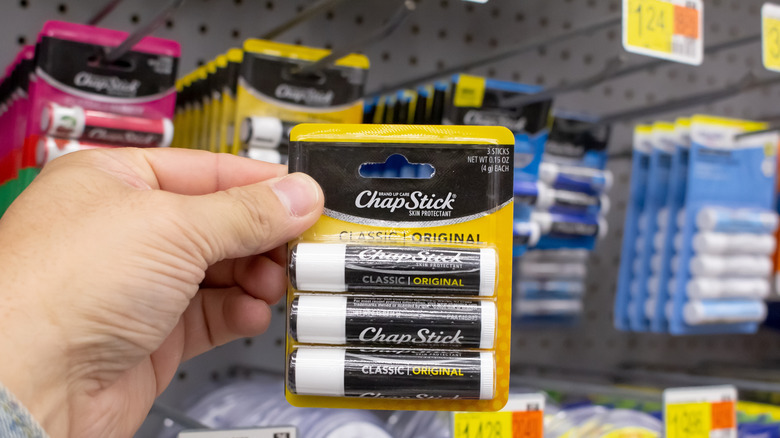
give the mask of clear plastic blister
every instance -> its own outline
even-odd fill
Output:
[[[320,184],[325,195],[325,212],[318,222],[298,239],[289,243],[288,329],[286,375],[287,398],[293,405],[372,409],[447,410],[467,411],[500,409],[507,402],[511,305],[512,164],[514,137],[504,128],[466,127],[362,125],[298,125],[291,134],[290,170],[308,173]]]

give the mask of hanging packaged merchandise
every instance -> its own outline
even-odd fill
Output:
[[[219,152],[230,153],[236,155],[240,152],[234,148],[235,140],[234,141],[235,126],[235,117],[238,77],[243,57],[243,50],[231,47],[224,56],[227,62],[225,69],[221,92],[222,108],[220,115],[218,148]]]
[[[629,308],[635,308],[638,304],[633,300],[632,285],[636,283],[639,270],[634,268],[637,261],[641,259],[642,245],[637,245],[644,227],[640,225],[647,220],[644,214],[645,206],[645,199],[650,157],[653,148],[652,135],[652,126],[640,125],[635,128],[633,143],[633,153],[631,175],[631,182],[629,190],[629,201],[626,212],[620,263],[618,275],[618,281],[614,312],[616,329],[627,331],[631,329]]]
[[[351,54],[338,60],[332,65],[315,72],[299,73],[299,70],[330,54],[329,50],[251,39],[244,42],[242,62],[237,83],[235,114],[235,126],[244,130],[272,126],[267,123],[258,123],[251,119],[259,117],[277,119],[278,123],[272,127],[274,132],[246,131],[234,138],[234,150],[253,157],[252,150],[277,150],[283,159],[287,154],[285,149],[289,141],[285,126],[305,122],[332,123],[361,123],[363,116],[363,102],[361,98],[366,80],[369,63],[365,55]],[[279,126],[283,127],[282,136],[277,135]],[[259,138],[263,140],[256,143],[251,142]]]
[[[308,173],[321,185],[325,196],[325,212],[318,222],[290,245],[287,356],[287,398],[293,405],[372,409],[492,411],[500,409],[507,401],[511,307],[512,165],[484,169],[481,158],[512,156],[514,141],[512,133],[501,127],[303,124],[292,129],[290,171]],[[377,168],[400,160],[405,164],[391,176]]]
[[[777,131],[747,132],[762,129],[766,126],[761,123],[701,116],[693,116],[691,123],[691,149],[689,163],[686,205],[680,217],[682,224],[682,243],[679,253],[679,264],[674,277],[676,285],[670,305],[671,311],[669,329],[674,334],[754,333],[766,316],[766,305],[761,296],[747,297],[734,297],[726,296],[716,299],[698,299],[686,293],[690,282],[701,279],[715,279],[735,281],[765,281],[768,285],[772,262],[767,255],[755,254],[753,250],[744,251],[739,247],[725,255],[720,251],[710,251],[712,245],[696,248],[693,242],[711,231],[728,235],[746,233],[772,238],[779,223],[774,208],[774,193],[777,165],[777,152],[780,135]]]
[[[23,165],[23,147],[27,115],[29,111],[29,95],[30,79],[33,69],[34,46],[25,46],[17,55],[13,62],[6,70],[0,90],[0,123],[4,132],[9,133],[0,139],[0,214],[1,216],[13,200],[19,194],[32,178],[27,173]]]
[[[678,254],[682,240],[677,219],[679,213],[685,204],[688,176],[688,166],[691,142],[690,129],[690,119],[681,118],[676,121],[674,129],[674,143],[672,151],[668,179],[667,197],[662,206],[657,211],[656,217],[657,223],[657,232],[654,238],[653,246],[656,257],[661,260],[660,269],[653,269],[647,280],[647,291],[649,297],[645,306],[645,313],[650,322],[650,329],[655,332],[668,332],[668,321],[665,308],[670,297],[670,290],[669,285],[677,268],[672,262]]]
[[[39,36],[35,68],[35,83],[30,92],[30,112],[27,120],[25,142],[25,165],[36,166],[40,136],[51,135],[99,144],[144,147],[170,145],[173,136],[171,119],[174,115],[176,96],[175,82],[180,46],[174,41],[151,37],[144,38],[116,61],[109,63],[103,59],[104,54],[124,41],[128,33],[78,24],[50,21],[45,24]]]

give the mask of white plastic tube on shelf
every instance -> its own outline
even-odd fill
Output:
[[[689,297],[693,299],[713,299],[736,298],[753,298],[762,299],[767,297],[770,292],[770,285],[768,279],[754,278],[703,278],[694,278],[689,281],[686,287],[686,291]]]
[[[725,324],[751,322],[763,322],[767,314],[767,306],[763,301],[757,300],[723,301],[724,300],[710,301],[701,301],[697,300],[686,303],[683,310],[683,314],[686,324],[693,325],[716,324]]]
[[[770,234],[740,233],[735,234],[710,232],[700,232],[695,235],[693,239],[693,245],[694,251],[698,254],[726,254],[733,255],[740,254],[763,255],[767,256],[773,254],[775,250],[776,244],[775,236]]]
[[[772,265],[771,261],[768,257],[752,256],[736,256],[726,257],[706,255],[697,255],[691,259],[690,264],[691,274],[695,277],[717,277],[732,276],[755,277],[768,277],[772,270]]]

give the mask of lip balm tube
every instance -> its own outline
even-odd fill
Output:
[[[588,216],[578,216],[535,211],[531,213],[531,220],[539,224],[542,234],[565,236],[602,237],[607,233],[607,222],[603,218]]]
[[[573,296],[577,295],[578,296],[584,294],[585,290],[585,286],[583,282],[579,281],[569,281],[561,280],[545,281],[523,280],[516,283],[519,289],[525,292],[531,291],[548,292],[554,292],[561,293]]]
[[[723,301],[717,300],[715,301],[693,301],[689,302],[684,306],[683,313],[684,319],[687,325],[721,324],[752,322],[763,322],[767,314],[767,305],[762,301],[756,300]]]
[[[698,213],[696,219],[697,228],[702,231],[757,233],[770,234],[774,232],[778,225],[778,218],[776,213],[764,210],[750,209],[731,209],[719,207],[704,207]]]
[[[565,279],[580,280],[586,277],[587,273],[587,268],[585,264],[581,262],[567,263],[554,263],[532,262],[523,261],[520,266],[522,279]]]
[[[660,252],[663,250],[666,236],[664,231],[660,231],[655,234],[653,241],[653,245],[654,249],[656,252]]]
[[[291,353],[288,360],[287,388],[293,394],[338,397],[387,398],[402,399],[473,399],[488,400],[494,398],[495,359],[492,353],[475,351],[376,349],[299,347]]]
[[[155,119],[120,115],[98,111],[88,110],[78,106],[70,107],[61,106],[54,103],[48,103],[43,109],[41,115],[41,129],[45,134],[60,137],[83,140],[90,142],[142,147],[166,147],[170,145],[173,137],[174,128],[170,119],[164,118]]]
[[[241,143],[249,148],[257,148],[274,149],[289,141],[289,134],[292,129],[297,123],[292,123],[284,122],[275,117],[267,117],[253,116],[244,118],[240,127],[239,134]]]
[[[688,296],[693,299],[712,299],[735,298],[757,298],[762,299],[767,297],[770,292],[770,285],[768,281],[764,279],[740,278],[725,278],[721,279],[713,278],[693,278],[687,284],[686,289]]]
[[[693,247],[696,253],[715,254],[751,254],[768,256],[774,253],[776,245],[775,236],[770,234],[764,234],[742,233],[734,234],[711,232],[698,232],[693,239]]]
[[[666,207],[659,210],[657,214],[657,223],[659,227],[663,227],[665,229],[668,223],[669,209]]]
[[[648,279],[648,283],[647,287],[649,295],[654,295],[654,296],[658,294],[660,283],[660,277],[657,275],[653,275]]]
[[[522,261],[554,262],[586,262],[590,256],[590,252],[585,249],[554,249],[538,250],[538,249],[527,253],[522,256]]]
[[[513,306],[513,314],[520,317],[539,316],[551,315],[558,316],[574,316],[582,313],[583,307],[581,300],[575,299],[535,299],[533,300],[522,300]]]
[[[655,310],[657,302],[658,301],[654,298],[649,298],[645,303],[645,315],[647,319],[651,319],[654,318],[655,314]]]
[[[302,291],[343,292],[390,292],[394,293],[475,296],[491,296],[495,293],[497,274],[497,254],[493,248],[420,247],[414,246],[379,246],[323,243],[300,243],[292,249],[289,270],[291,286]]]
[[[300,295],[293,300],[290,312],[290,333],[297,342],[315,344],[382,346],[426,346],[493,349],[496,328],[497,311],[493,301],[462,300],[450,300],[400,299],[381,297],[349,297],[338,295]]]
[[[643,255],[644,249],[644,239],[641,238],[641,236],[635,240],[635,250],[637,257],[641,256],[642,253]]]
[[[539,176],[540,180],[558,189],[569,190],[590,193],[601,193],[608,190],[612,186],[613,178],[611,171],[581,167],[569,166],[563,166],[553,163],[542,162],[539,167]]]
[[[674,301],[670,301],[666,303],[665,310],[665,314],[667,319],[670,320],[673,318],[674,312]]]
[[[735,256],[727,257],[707,255],[697,255],[691,259],[690,264],[691,274],[696,277],[748,276],[757,277],[768,277],[772,270],[772,265],[771,261],[768,257],[750,256]]]
[[[518,246],[525,245],[532,247],[538,243],[541,235],[541,231],[539,225],[533,222],[515,222],[513,225],[513,245]]]
[[[37,145],[36,156],[36,160],[37,166],[41,167],[51,161],[66,154],[83,150],[102,148],[112,148],[110,146],[86,143],[80,142],[76,140],[64,139],[58,139],[46,136],[40,138]]]
[[[663,255],[661,254],[654,254],[651,258],[650,265],[651,271],[655,273],[660,273],[661,269],[662,269]]]

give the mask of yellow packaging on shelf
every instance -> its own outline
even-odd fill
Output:
[[[304,124],[292,128],[289,171],[309,173],[321,186],[325,197],[325,212],[314,226],[289,244],[289,264],[286,396],[294,406],[340,408],[469,411],[497,411],[507,403],[510,365],[514,134],[502,127],[404,125]]]
[[[289,131],[294,124],[306,122],[329,123],[361,123],[363,115],[363,102],[362,98],[369,62],[364,55],[350,54],[317,71],[300,74],[299,70],[330,54],[329,50],[280,43],[262,40],[251,39],[245,41],[243,58],[238,79],[235,116],[234,152],[243,151],[250,157],[272,161],[273,155],[285,157]]]

